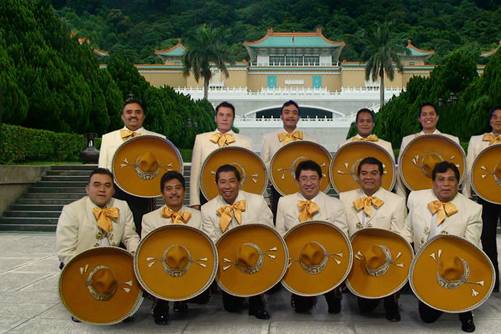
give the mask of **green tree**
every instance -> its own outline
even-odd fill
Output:
[[[384,107],[385,74],[390,80],[394,80],[395,66],[400,71],[404,70],[400,61],[399,54],[404,53],[405,49],[401,45],[398,40],[392,37],[389,23],[385,22],[385,23],[377,25],[375,30],[369,31],[367,41],[368,43],[366,52],[368,56],[367,62],[365,68],[365,76],[368,81],[370,77],[375,82],[379,77],[380,83],[380,107]]]
[[[192,72],[197,83],[201,77],[203,79],[204,99],[207,100],[208,94],[209,82],[212,77],[211,66],[213,66],[220,70],[228,78],[228,71],[225,64],[226,59],[226,49],[220,38],[219,31],[206,25],[201,25],[196,31],[182,42],[186,48],[186,52],[183,58],[184,75],[187,76]]]

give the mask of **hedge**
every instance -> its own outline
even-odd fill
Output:
[[[13,125],[0,124],[0,164],[34,161],[79,161],[80,152],[86,147],[86,140],[83,135],[64,133],[57,133],[51,131],[27,128]]]

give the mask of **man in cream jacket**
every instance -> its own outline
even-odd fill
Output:
[[[273,219],[272,214],[262,195],[253,194],[240,190],[241,175],[235,167],[231,165],[222,165],[217,170],[215,176],[218,189],[219,195],[212,199],[202,206],[201,210],[202,216],[202,230],[207,233],[212,240],[216,243],[223,233],[239,225],[246,224],[262,224],[273,226]],[[265,307],[265,303],[262,295],[249,297],[249,315],[253,315],[259,319],[269,319],[270,316]],[[233,296],[221,290],[223,298],[223,304],[226,311],[233,312],[239,312],[243,305],[243,298]]]
[[[410,193],[407,204],[409,211],[408,220],[416,252],[430,239],[439,234],[449,234],[461,237],[479,247],[482,230],[482,207],[464,196],[458,192],[459,171],[455,164],[447,161],[443,161],[435,165],[432,174],[432,189],[414,191]],[[419,301],[419,313],[422,320],[428,323],[436,321],[440,316],[442,312],[432,308]],[[463,331],[470,332],[475,331],[472,312],[459,313]]]
[[[88,185],[86,187],[87,196],[64,206],[58,221],[56,232],[56,245],[57,253],[62,266],[78,254],[90,248],[102,246],[119,246],[122,242],[129,252],[135,252],[139,242],[139,237],[135,230],[132,214],[126,202],[111,197],[114,192],[112,173],[106,169],[98,168],[91,172]]]
[[[250,139],[244,136],[235,133],[231,130],[235,116],[235,109],[233,105],[227,102],[222,102],[215,108],[215,121],[217,129],[214,131],[198,134],[195,139],[192,155],[190,181],[190,206],[198,210],[207,200],[201,195],[200,188],[200,177],[203,165],[207,157],[214,151],[219,148],[229,146],[236,146],[246,148],[250,150],[252,147]]]
[[[388,230],[399,234],[410,242],[410,235],[406,226],[406,214],[405,199],[381,187],[383,174],[383,166],[380,160],[373,157],[368,157],[360,161],[357,171],[358,181],[361,188],[340,193],[340,199],[344,206],[346,211],[350,237],[359,230],[366,228],[378,228]],[[386,317],[389,321],[396,322],[401,320],[398,303],[398,293],[383,298],[383,301]],[[367,313],[375,309],[381,300],[377,299],[368,299],[357,297],[359,308],[362,313]]]

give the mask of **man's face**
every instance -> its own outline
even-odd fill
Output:
[[[172,209],[178,210],[182,207],[184,199],[185,190],[181,182],[177,179],[171,179],[164,184],[162,191],[162,195],[165,202],[166,206]]]
[[[233,204],[236,199],[238,195],[240,184],[234,172],[232,170],[227,172],[219,172],[219,178],[217,184],[219,194],[220,194],[225,201],[229,204]]]
[[[490,125],[492,129],[492,131],[496,134],[501,134],[501,109],[496,109],[498,110],[495,110],[490,119]]]
[[[361,188],[366,195],[370,196],[377,192],[381,186],[382,182],[382,176],[380,172],[377,164],[365,164],[361,166],[359,176],[359,183]]]
[[[308,200],[310,200],[316,196],[317,196],[320,191],[320,181],[321,179],[317,172],[312,170],[302,170],[299,175],[298,182],[301,194]]]
[[[284,129],[291,129],[291,130],[295,129],[299,120],[299,111],[296,107],[296,106],[291,104],[283,108],[281,114],[281,119],[283,122]]]
[[[86,192],[90,199],[96,206],[101,207],[105,207],[106,205],[111,199],[114,193],[114,189],[113,182],[112,178],[108,175],[104,174],[94,174],[91,178],[88,185],[86,187]]]
[[[371,114],[367,112],[361,112],[358,116],[358,118],[356,124],[357,130],[359,135],[363,137],[366,137],[372,133],[375,124],[374,123]]]
[[[435,178],[432,183],[432,188],[435,195],[441,202],[448,202],[454,199],[458,191],[458,181],[452,169],[448,169],[445,173],[436,173]]]
[[[129,130],[134,131],[142,127],[145,117],[144,112],[141,106],[137,103],[129,103],[124,106],[121,118],[124,124]]]
[[[216,113],[215,120],[217,127],[220,132],[224,133],[231,130],[233,123],[234,118],[232,109],[228,107],[220,106],[222,107],[219,107]]]
[[[422,127],[423,131],[429,132],[433,132],[436,128],[439,118],[437,114],[435,109],[431,106],[426,105],[428,106],[424,106],[421,110],[420,115],[418,120]]]

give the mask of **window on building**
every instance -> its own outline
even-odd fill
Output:
[[[275,75],[268,75],[267,78],[267,87],[268,89],[272,89],[277,88],[277,76]]]
[[[320,61],[320,57],[318,56],[304,56],[304,65],[307,66],[319,66]]]
[[[312,88],[322,88],[322,77],[319,75],[313,75],[312,78]]]
[[[269,57],[269,62],[270,66],[284,66],[285,64],[285,56],[281,56],[275,55]]]

